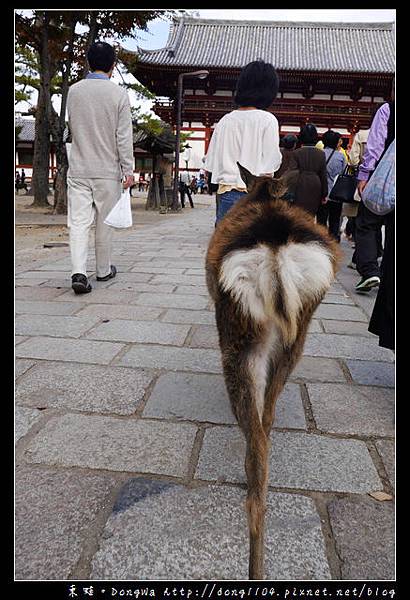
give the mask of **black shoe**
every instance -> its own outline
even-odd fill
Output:
[[[77,274],[72,275],[72,288],[76,294],[82,294],[91,292],[92,288],[91,284],[89,283],[88,279],[85,275],[80,273],[75,273]]]
[[[380,285],[380,278],[377,276],[374,276],[370,277],[363,277],[360,281],[355,287],[356,292],[367,292],[374,287],[376,287]]]
[[[96,276],[97,281],[107,281],[110,279],[115,277],[117,272],[116,267],[113,265],[111,265],[111,271],[107,276],[101,277]]]

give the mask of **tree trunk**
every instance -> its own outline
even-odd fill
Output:
[[[74,54],[75,29],[78,18],[76,13],[72,13],[70,21],[70,35],[66,52],[67,56],[64,67],[62,86],[62,93],[60,115],[58,116],[51,103],[50,98],[49,111],[49,118],[52,125],[53,136],[56,146],[56,151],[57,173],[55,182],[54,199],[54,214],[67,214],[67,184],[68,158],[64,139],[65,125],[65,117],[69,86],[69,80]]]
[[[54,214],[67,214],[67,182],[68,160],[65,144],[61,139],[56,148],[57,170],[54,194]]]
[[[33,168],[31,186],[34,196],[33,206],[48,207],[49,205],[47,197],[49,192],[49,159],[50,147],[49,130],[47,114],[47,105],[43,88],[44,87],[40,86],[36,113],[35,126],[35,137],[33,163]]]

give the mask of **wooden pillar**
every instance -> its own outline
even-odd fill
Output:
[[[210,126],[208,124],[205,128],[205,156],[207,153],[210,142],[212,133],[212,130]]]

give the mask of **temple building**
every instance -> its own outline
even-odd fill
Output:
[[[314,122],[320,134],[330,128],[337,130],[350,140],[358,129],[369,127],[378,104],[391,99],[395,68],[395,35],[393,23],[326,23],[212,20],[182,17],[171,23],[168,41],[164,48],[152,50],[123,51],[122,61],[138,80],[158,97],[152,109],[163,121],[175,125],[178,74],[206,69],[210,73],[206,79],[184,77],[184,86],[182,112],[183,130],[192,132],[189,142],[191,148],[188,169],[195,171],[202,167],[202,158],[206,153],[215,123],[234,108],[233,95],[236,82],[242,67],[254,60],[262,59],[275,65],[280,80],[279,93],[271,109],[279,121],[280,134],[297,132],[305,122]],[[181,156],[180,168],[186,168],[186,160]]]

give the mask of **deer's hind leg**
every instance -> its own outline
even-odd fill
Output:
[[[246,449],[245,466],[248,488],[246,504],[250,540],[249,579],[264,579],[264,518],[266,510],[266,502],[268,475],[269,440],[262,426],[262,418],[264,403],[270,340],[269,336],[249,320],[245,335],[237,335],[235,341],[230,343],[220,335],[225,381],[234,414],[246,440]],[[242,323],[235,323],[230,315],[230,331],[240,332]]]

